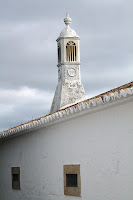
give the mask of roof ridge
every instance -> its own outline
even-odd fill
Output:
[[[79,111],[83,110],[87,107],[88,109],[91,105],[92,104],[94,106],[101,104],[103,104],[110,101],[110,99],[114,100],[117,98],[121,98],[121,96],[126,97],[128,93],[129,94],[131,95],[133,94],[133,81],[128,83],[113,89],[98,95],[93,97],[77,103],[62,109],[52,113],[46,114],[46,115],[35,119],[20,125],[14,127],[4,131],[0,133],[0,138],[2,138],[6,136],[10,135],[27,129],[36,127],[43,124],[50,122],[48,121],[53,121],[53,119],[57,118],[63,118],[61,117],[67,114],[68,116],[70,111],[72,115],[74,110],[76,113],[78,108]],[[132,88],[131,90],[127,90],[131,88]],[[123,91],[124,90],[126,91]],[[83,109],[82,108],[83,106]]]
[[[112,89],[100,94],[93,97],[89,98],[90,100],[94,98],[98,98],[99,96],[107,94],[111,92],[114,92],[118,90],[121,91],[119,90],[129,88],[133,86],[133,81],[132,81],[128,83],[117,87]]]

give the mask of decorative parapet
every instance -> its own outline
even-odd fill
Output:
[[[83,111],[91,110],[95,107],[98,107],[99,105],[103,105],[109,102],[119,100],[123,98],[127,98],[129,96],[133,95],[133,82],[131,82],[127,84],[119,87],[97,96],[78,103],[74,105],[70,106],[66,108],[39,118],[26,123],[15,127],[8,130],[4,131],[1,133],[0,134],[0,139],[7,138],[10,136],[12,136],[22,134],[26,131],[31,130],[37,128],[46,127],[44,126],[50,125],[54,123],[57,123],[59,120],[67,117],[68,118],[76,113],[81,113],[81,115]]]

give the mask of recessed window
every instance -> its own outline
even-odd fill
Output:
[[[58,63],[62,62],[61,61],[61,48],[62,47],[58,46]]]
[[[68,62],[72,62],[76,61],[76,56],[77,58],[76,51],[76,45],[73,41],[69,41],[66,46],[66,61]]]
[[[77,187],[78,186],[77,183],[77,174],[66,174],[66,187]]]
[[[12,180],[12,189],[18,189],[19,191],[20,187],[20,167],[13,167],[11,168]]]
[[[81,196],[81,184],[80,169],[80,165],[64,165],[64,193],[65,195],[74,196]]]

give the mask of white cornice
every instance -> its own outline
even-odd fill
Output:
[[[72,39],[76,40],[80,40],[80,37],[78,36],[76,37],[58,37],[56,40],[57,42],[62,39],[71,39],[74,40]]]
[[[81,63],[79,62],[74,61],[70,62],[61,62],[56,66],[58,67],[62,65],[81,65]]]

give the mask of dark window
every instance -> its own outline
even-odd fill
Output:
[[[59,45],[58,47],[58,63],[62,62],[61,61],[61,49]]]
[[[66,174],[66,187],[78,187],[77,180],[77,174]]]
[[[13,181],[19,181],[19,177],[18,174],[13,174]]]
[[[66,46],[66,60],[67,62],[71,62],[76,61],[76,45],[73,41],[69,41]]]
[[[20,167],[13,167],[11,168],[12,178],[12,189],[20,189]]]

